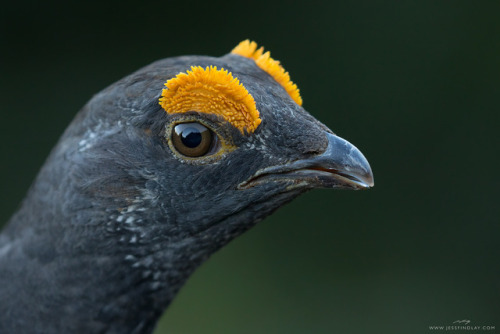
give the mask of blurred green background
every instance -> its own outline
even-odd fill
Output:
[[[5,223],[16,208],[50,150],[74,115],[94,93],[133,71],[157,59],[184,54],[222,55],[230,51],[238,42],[249,37],[272,51],[272,55],[283,63],[301,90],[305,109],[362,150],[372,165],[377,186],[368,192],[313,191],[297,199],[216,254],[195,273],[162,318],[156,333],[428,333],[430,325],[450,325],[456,320],[469,319],[472,325],[500,327],[500,222],[499,195],[500,1],[367,1],[317,2],[227,1],[185,2],[117,1],[98,4],[17,1],[2,4],[0,19],[0,113],[1,117],[0,224]]]

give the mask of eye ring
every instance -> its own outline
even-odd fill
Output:
[[[172,146],[182,155],[193,158],[200,157],[207,155],[214,146],[214,142],[216,137],[210,129],[203,125],[197,122],[187,122],[175,125],[171,134]]]

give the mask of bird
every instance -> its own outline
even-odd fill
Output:
[[[370,189],[374,184],[372,169],[363,154],[352,144],[338,136],[304,109],[299,89],[283,66],[254,41],[244,40],[229,53],[219,57],[193,55],[165,58],[136,71],[94,95],[76,115],[52,150],[20,205],[0,234],[0,333],[33,334],[73,333],[144,334],[153,332],[158,319],[194,270],[220,248],[299,195],[316,188]]]

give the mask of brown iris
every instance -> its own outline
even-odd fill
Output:
[[[177,151],[183,155],[190,157],[201,157],[208,153],[213,144],[213,136],[211,130],[199,123],[192,122],[190,123],[182,123],[175,126],[172,132],[172,144]]]

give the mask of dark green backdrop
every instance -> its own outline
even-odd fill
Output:
[[[216,254],[195,273],[161,321],[157,333],[431,333],[430,325],[450,325],[457,320],[469,319],[471,325],[500,327],[500,246],[499,189],[500,1],[440,1],[246,2],[112,2],[98,4],[16,2],[2,4],[0,20],[1,209],[0,224],[5,223],[18,205],[48,153],[72,117],[91,96],[109,84],[156,59],[183,54],[223,55],[231,50],[241,39],[252,38],[270,50],[275,58],[281,60],[301,90],[305,109],[363,150],[374,170],[376,187],[368,192],[313,191],[294,201]]]

